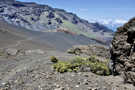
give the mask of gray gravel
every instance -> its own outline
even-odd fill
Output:
[[[90,72],[80,72],[76,73],[72,72],[73,73],[67,73],[61,74],[54,71],[53,71],[52,67],[52,63],[50,61],[50,56],[54,56],[53,55],[62,60],[68,60],[69,58],[73,58],[73,56],[62,52],[56,51],[44,51],[44,54],[40,54],[32,53],[28,55],[23,55],[15,56],[7,58],[3,57],[0,57],[0,90],[135,90],[135,87],[131,86],[133,85],[123,84],[123,79],[117,76],[118,77],[110,76],[98,76]]]

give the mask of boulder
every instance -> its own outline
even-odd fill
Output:
[[[130,83],[135,84],[135,18],[132,19],[127,23],[123,26],[118,28],[117,32],[116,32],[114,37],[112,41],[111,54],[111,59],[113,63],[113,73],[117,75],[121,75],[124,79],[126,83],[127,82]]]
[[[16,56],[25,55],[25,50],[23,49],[10,48],[3,48],[5,49],[2,49],[1,48],[0,53],[3,54],[3,56]]]
[[[18,51],[17,49],[11,48],[7,48],[9,49],[5,49],[5,53],[8,55],[15,56],[13,55],[17,55]]]

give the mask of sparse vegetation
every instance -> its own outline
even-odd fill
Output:
[[[63,21],[62,27],[65,28],[69,29],[71,32],[74,32],[79,35],[83,35],[88,37],[96,39],[96,36],[92,34],[81,31],[81,29],[76,25],[68,21],[64,20]]]
[[[58,60],[55,56],[51,56],[50,58],[51,62],[56,63],[58,62]]]
[[[59,61],[59,62],[53,65],[53,68],[58,72],[62,73],[70,71],[72,71],[71,67],[72,67],[71,63],[69,62],[63,61]]]
[[[0,56],[2,56],[2,53],[0,51]]]
[[[70,48],[72,49],[67,50],[67,53],[71,54],[80,55],[80,53],[82,53],[80,48],[74,48],[76,49]]]
[[[74,72],[83,71],[82,67],[83,68],[89,68],[91,72],[92,72],[98,75],[110,75],[110,71],[108,67],[106,62],[102,62],[95,57],[97,56],[92,56],[87,58],[77,57],[71,60],[67,61],[60,61],[54,64],[53,65],[54,70],[56,70],[56,71],[61,73],[68,72]]]
[[[0,56],[3,56],[4,54],[2,50],[0,50]]]

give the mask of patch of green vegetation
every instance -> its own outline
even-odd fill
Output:
[[[79,27],[78,26],[67,21],[63,20],[63,24],[62,25],[63,27],[68,29],[72,31],[73,32],[78,33],[76,34],[80,34],[80,30],[81,31]]]
[[[51,56],[50,58],[51,62],[56,63],[58,62],[58,60],[55,56]]]
[[[54,71],[55,69],[56,71],[61,73],[68,72],[76,72],[81,71],[82,66],[83,67],[88,68],[90,68],[90,71],[98,75],[110,75],[110,71],[106,62],[101,62],[98,58],[97,60],[96,56],[92,56],[87,58],[77,57],[69,61],[58,61],[57,63],[53,64]]]
[[[71,23],[71,22],[63,20],[62,28],[63,27],[68,29],[72,32],[74,32],[78,34],[79,36],[81,34],[88,37],[92,38],[96,38],[96,36],[92,34],[85,32],[81,31],[81,29],[76,25]]]
[[[69,50],[68,48],[67,53],[71,54],[80,55],[82,53],[81,49],[77,48],[73,49],[73,48],[70,49]]]
[[[2,50],[0,48],[0,56],[3,56],[4,54]]]
[[[66,72],[70,72],[71,71],[72,72],[71,66],[72,68],[72,66],[70,62],[63,61],[59,61],[59,62],[53,65],[53,68],[58,72],[62,73]]]
[[[2,53],[0,51],[0,56],[2,56]]]

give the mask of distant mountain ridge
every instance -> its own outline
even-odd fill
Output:
[[[15,0],[0,0],[0,2],[5,2],[3,3],[8,2],[15,2]]]
[[[97,22],[113,30],[114,31],[116,31],[118,27],[119,27],[125,24],[126,22],[127,24],[127,20],[123,19],[104,19],[102,20],[92,20],[93,23],[96,23]]]
[[[21,2],[12,0],[9,1],[13,3],[6,3],[5,2],[5,0],[2,1],[0,5],[0,17],[2,18],[9,23],[12,24],[22,27],[26,28],[27,29],[35,31],[50,32],[57,31],[57,29],[66,29],[70,31],[71,32],[81,35],[81,34],[94,39],[101,40],[105,42],[107,42],[111,40],[113,36],[113,31],[102,25],[98,23],[90,23],[87,21],[78,17],[77,15],[66,11],[62,9],[53,8],[47,5],[43,5],[37,4],[32,2],[32,3]],[[6,1],[7,2],[7,0]]]

